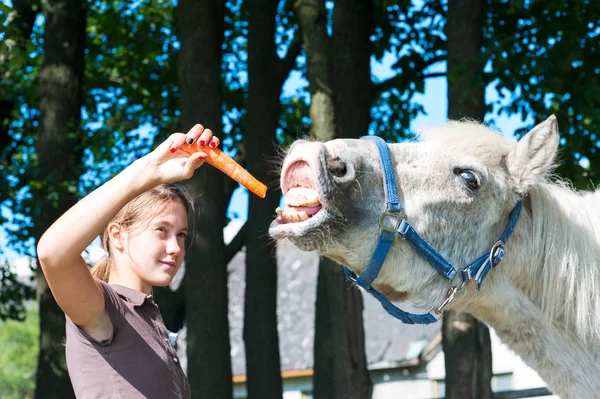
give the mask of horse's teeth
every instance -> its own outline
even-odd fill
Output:
[[[320,200],[317,191],[311,188],[301,187],[294,187],[289,190],[286,194],[284,200],[287,206],[306,207],[310,207],[315,206],[320,204]]]
[[[293,212],[294,216],[295,216],[296,222],[301,222],[309,219],[307,212],[303,211],[299,211],[301,212]]]
[[[277,207],[276,212],[281,219],[284,223],[295,223],[304,221],[309,219],[308,213],[304,211],[296,212],[288,212],[284,211]]]

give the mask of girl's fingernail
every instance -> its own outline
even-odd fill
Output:
[[[173,153],[176,151],[176,148],[170,148],[170,152]]]
[[[201,146],[205,146],[205,144],[206,144],[204,140],[201,140],[197,143]]]
[[[190,139],[189,137],[186,141],[188,144],[192,144],[194,140],[194,139],[190,137]]]
[[[216,143],[212,142],[209,143],[211,144],[209,144],[211,148],[215,148],[216,147]]]

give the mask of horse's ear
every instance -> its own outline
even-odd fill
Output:
[[[558,147],[559,139],[558,125],[556,117],[553,115],[546,120],[536,126],[518,141],[507,157],[507,165],[509,173],[515,186],[515,190],[522,195],[526,193],[535,183],[544,178],[554,165],[555,158]]]

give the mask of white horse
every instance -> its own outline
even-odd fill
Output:
[[[469,312],[495,329],[499,337],[539,373],[556,395],[574,399],[600,398],[600,209],[598,193],[577,193],[564,183],[549,180],[559,142],[556,118],[551,116],[517,142],[476,123],[452,122],[422,134],[422,141],[387,145],[391,159],[391,168],[401,209],[398,218],[383,216],[383,227],[403,220],[450,265],[456,275],[440,273],[415,245],[400,234],[393,242],[381,269],[365,285],[383,294],[382,298],[407,300],[417,307],[433,310],[426,319],[418,318],[416,322],[429,322],[441,307]],[[298,141],[289,149],[281,170],[281,188],[287,204],[269,229],[274,239],[288,239],[301,249],[314,250],[348,267],[357,276],[365,272],[381,236],[379,221],[386,205],[386,189],[391,183],[384,183],[382,163],[376,145],[370,140],[339,139],[323,143]],[[522,210],[512,226],[510,221],[517,205],[522,202]],[[484,278],[479,291],[470,280]],[[467,273],[465,268],[476,259],[482,260]],[[501,262],[491,269],[487,259]],[[506,232],[509,225],[514,229],[508,239]],[[505,237],[503,245],[497,245],[500,237]]]

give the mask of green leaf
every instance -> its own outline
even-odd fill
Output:
[[[1,10],[4,14],[8,14],[13,11],[13,9],[2,2],[0,2],[0,12]]]
[[[13,55],[10,60],[10,65],[12,69],[17,70],[21,68],[25,65],[26,61],[26,57],[23,54],[19,53]]]

